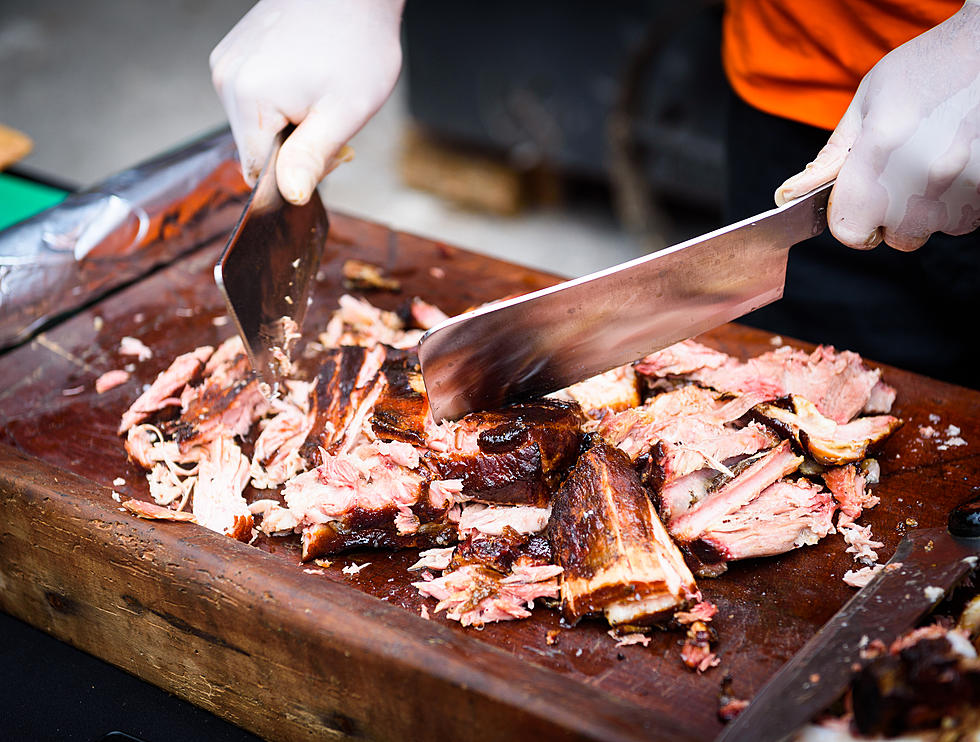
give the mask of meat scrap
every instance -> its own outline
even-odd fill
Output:
[[[561,585],[561,610],[567,621],[574,622],[589,614],[603,613],[612,626],[648,624],[662,618],[698,596],[697,585],[680,552],[669,537],[625,454],[597,437],[591,437],[587,448],[555,496],[548,528],[548,536],[557,562],[564,570]]]

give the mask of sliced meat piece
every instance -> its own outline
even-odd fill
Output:
[[[639,374],[657,378],[680,376],[715,389],[737,393],[757,392],[770,400],[790,394],[796,394],[812,401],[823,414],[839,423],[846,423],[870,404],[880,409],[895,393],[880,382],[880,371],[867,369],[859,355],[849,351],[836,351],[833,347],[821,346],[810,353],[785,346],[751,359],[744,363],[692,341],[687,340],[645,358],[635,365]]]
[[[703,469],[708,469],[714,472],[730,473],[729,466],[723,462],[746,457],[776,445],[780,440],[775,434],[759,425],[751,424],[743,428],[735,429],[690,418],[671,430],[663,430],[664,438],[657,442],[651,450],[637,459],[636,464],[644,482],[658,493],[678,479]]]
[[[375,402],[370,422],[375,435],[384,440],[398,440],[420,446],[425,444],[427,426],[431,417],[416,349],[402,350],[387,347],[381,370],[386,382],[383,390]]]
[[[198,465],[197,482],[194,488],[192,511],[197,523],[209,529],[246,542],[250,539],[254,523],[252,515],[242,494],[249,479],[250,463],[237,444],[229,438],[217,438],[207,443],[206,452]]]
[[[735,396],[702,388],[691,383],[675,390],[654,396],[643,405],[607,417],[600,424],[598,430],[608,441],[621,448],[634,460],[647,451],[658,441],[667,440],[679,443],[698,440],[705,437],[703,430],[713,425],[715,431],[727,424],[738,420],[763,399],[759,394]]]
[[[477,503],[471,503],[463,506],[458,525],[460,532],[474,530],[484,534],[501,535],[506,527],[523,534],[539,533],[546,527],[551,513],[551,507],[515,506],[489,506]]]
[[[710,493],[686,512],[670,521],[668,527],[672,536],[683,543],[693,542],[697,537],[729,515],[733,514],[759,496],[761,492],[775,482],[799,468],[804,459],[794,454],[788,441],[784,441],[772,449],[747,461],[735,471],[735,476]]]
[[[430,452],[426,458],[428,465],[442,478],[463,480],[462,497],[490,504],[512,504],[545,507],[568,468],[573,464],[579,450],[583,418],[577,404],[556,400],[543,399],[487,412],[472,413],[456,423],[444,423],[431,430],[426,441]]]
[[[762,421],[792,438],[819,463],[826,466],[837,466],[858,461],[864,458],[870,449],[883,441],[903,424],[902,420],[889,415],[882,415],[858,418],[848,423],[840,424],[821,414],[816,405],[801,396],[792,395],[778,403],[757,405],[753,410]]]
[[[123,415],[118,431],[120,435],[127,432],[132,426],[144,421],[151,415],[167,407],[181,404],[179,396],[184,388],[200,375],[213,350],[212,346],[202,346],[190,352],[176,357],[168,368],[159,374],[151,385],[130,407]]]
[[[303,528],[303,560],[365,546],[393,548],[443,546],[456,538],[456,526],[446,518],[453,501],[445,498],[436,509],[426,495],[428,477],[414,448],[405,443],[377,441],[357,447],[349,453],[325,454],[318,466],[287,481],[283,489],[285,501]]]
[[[360,440],[363,424],[384,387],[384,379],[379,372],[386,352],[382,346],[367,348],[359,346],[344,346],[330,352],[318,369],[308,407],[314,419],[309,434],[300,448],[300,455],[313,467],[320,463],[321,449],[330,454],[349,451]]]
[[[558,594],[558,576],[562,569],[553,565],[541,566],[516,566],[512,572],[505,576],[496,571],[477,565],[468,565],[430,581],[412,583],[421,593],[437,599],[436,613],[445,609],[448,618],[459,621],[463,626],[475,625],[480,626],[492,622],[525,618],[531,615],[530,610],[537,598],[555,598]]]
[[[554,498],[548,533],[556,561],[564,570],[561,587],[562,613],[572,623],[589,614],[603,612],[611,625],[645,624],[662,617],[698,595],[694,579],[681,554],[666,532],[626,454],[595,436]]]
[[[446,569],[454,570],[469,564],[481,564],[502,573],[508,573],[515,565],[534,566],[548,565],[553,563],[552,554],[549,542],[544,536],[529,534],[522,534],[511,528],[505,527],[500,534],[492,535],[473,531],[466,533],[456,548]]]
[[[641,402],[638,383],[632,365],[624,365],[570,386],[551,395],[552,398],[576,402],[587,417],[593,420],[601,420],[611,413],[618,412],[638,406]]]
[[[733,513],[727,514],[704,530],[695,542],[688,546],[703,561],[728,561],[781,554],[806,545],[811,545],[834,531],[832,520],[835,506],[829,492],[818,485],[802,480],[792,481],[778,481],[764,489],[759,496]]]

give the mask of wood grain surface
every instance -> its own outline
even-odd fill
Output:
[[[103,300],[1,358],[0,369],[0,491],[5,513],[0,534],[0,608],[268,739],[477,739],[710,740],[722,729],[716,715],[722,678],[730,676],[734,693],[747,698],[854,593],[840,579],[854,564],[839,534],[781,557],[735,563],[722,577],[698,581],[705,597],[717,604],[720,666],[698,675],[681,664],[678,632],[652,631],[650,644],[617,647],[601,620],[564,628],[556,612],[538,607],[531,619],[467,630],[437,614],[425,621],[418,613],[435,602],[419,597],[406,570],[416,553],[364,551],[337,557],[327,569],[299,563],[298,537],[260,538],[250,547],[189,524],[147,522],[122,512],[112,496],[148,498],[143,472],[128,460],[116,430],[121,414],[174,356],[202,344],[215,344],[233,333],[211,272],[222,244],[215,243]],[[884,367],[884,378],[899,390],[894,412],[906,421],[881,452],[880,505],[862,518],[885,545],[879,552],[883,562],[908,528],[943,525],[948,508],[980,492],[980,393]],[[309,337],[337,305],[342,261],[352,256],[378,265],[402,283],[402,291],[366,294],[371,303],[393,310],[417,294],[452,314],[480,302],[549,285],[557,278],[333,213],[331,231],[306,329]],[[141,338],[154,352],[125,384],[98,396],[93,386],[99,374],[134,361],[119,354],[119,340],[126,335]],[[770,335],[729,324],[701,338],[705,342],[742,358],[773,348]],[[967,445],[944,446],[951,424]],[[347,564],[368,565],[352,576],[341,571]],[[923,437],[921,426],[937,429],[938,437]]]

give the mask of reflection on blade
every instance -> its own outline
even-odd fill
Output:
[[[450,319],[430,330],[421,340],[419,352],[427,394],[436,419],[455,419],[466,413],[552,392],[737,318],[782,296],[789,246],[820,233],[826,226],[826,206],[831,183],[783,207],[645,257],[515,299],[502,301]]]

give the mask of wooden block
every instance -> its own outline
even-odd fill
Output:
[[[0,124],[0,170],[5,169],[31,152],[33,148],[33,142],[30,137],[19,131]]]
[[[522,173],[499,160],[482,153],[448,144],[429,137],[415,130],[409,130],[403,143],[400,167],[402,180],[408,186],[432,193],[463,207],[499,215],[513,215],[521,211],[527,203]]]

